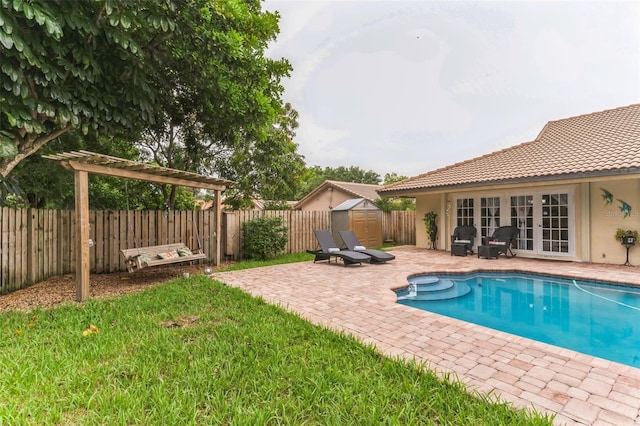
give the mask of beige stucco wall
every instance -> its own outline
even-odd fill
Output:
[[[326,211],[338,206],[345,201],[350,199],[357,198],[350,194],[345,193],[335,188],[327,188],[316,194],[312,199],[308,200],[301,206],[300,210],[307,211]]]
[[[617,228],[636,230],[640,232],[640,179],[622,179],[616,180],[590,183],[591,231],[590,247],[592,255],[592,261],[599,263],[622,264],[626,261],[626,249],[613,237]],[[634,265],[640,265],[640,245],[630,249],[629,256],[630,263]],[[631,215],[626,218],[620,208],[621,204],[619,200],[623,200],[632,207]],[[615,197],[611,204],[605,205],[602,188],[608,191]]]
[[[572,255],[536,254],[537,258],[556,258],[573,261],[585,261],[599,263],[624,264],[626,257],[626,249],[613,237],[617,228],[640,230],[640,178],[623,177],[613,180],[609,178],[594,182],[576,182],[553,184],[527,184],[497,187],[488,187],[472,190],[430,194],[416,194],[416,246],[426,248],[431,246],[425,228],[423,220],[425,212],[432,211],[438,212],[438,224],[439,228],[437,248],[449,250],[449,238],[455,226],[455,199],[460,198],[486,196],[502,196],[502,206],[506,205],[509,196],[518,193],[570,190],[573,195],[574,250]],[[629,259],[632,264],[640,266],[640,243],[631,249]],[[623,200],[632,207],[631,215],[625,218],[618,200]],[[605,206],[602,188],[608,190],[614,197],[614,202]],[[475,243],[480,244],[480,238]]]
[[[599,181],[589,182],[566,182],[555,184],[529,184],[505,186],[485,187],[470,191],[454,191],[446,193],[426,194],[414,194],[416,198],[416,247],[430,247],[423,220],[425,212],[432,211],[438,212],[438,249],[450,250],[449,238],[455,226],[455,199],[460,198],[490,196],[501,196],[501,205],[507,207],[510,195],[532,192],[538,193],[548,191],[552,192],[570,190],[573,195],[574,250],[572,255],[561,255],[536,253],[535,258],[554,258],[575,261],[617,264],[623,264],[626,259],[626,250],[614,236],[617,228],[636,230],[640,232],[640,177],[627,175],[618,179],[604,178]],[[637,246],[632,248],[629,253],[629,260],[632,265],[640,266],[640,241]],[[632,207],[631,214],[626,218],[620,208],[621,204],[619,200],[623,200]],[[613,194],[613,203],[605,205],[602,188]],[[480,244],[480,238],[475,243]],[[521,255],[527,256],[528,252]]]
[[[431,248],[430,243],[430,239],[427,234],[425,224],[423,220],[426,213],[432,211],[437,213],[438,226],[437,247],[439,249],[444,249],[444,235],[447,234],[443,211],[442,207],[443,197],[441,194],[429,194],[427,195],[420,195],[416,197],[416,247]]]

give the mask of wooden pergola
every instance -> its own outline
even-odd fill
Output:
[[[56,154],[43,155],[43,158],[54,160],[58,162],[66,169],[74,172],[75,188],[75,195],[76,295],[76,301],[83,301],[89,298],[90,270],[90,244],[88,180],[89,173],[146,181],[155,183],[175,185],[215,191],[215,200],[214,204],[216,223],[215,243],[216,249],[214,264],[218,265],[220,261],[221,215],[221,192],[234,183],[228,180],[209,177],[189,172],[157,166],[142,163],[87,151],[74,151]]]

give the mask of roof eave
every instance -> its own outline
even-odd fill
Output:
[[[554,175],[530,177],[499,180],[471,182],[449,185],[443,185],[411,188],[396,190],[379,190],[378,193],[382,196],[388,197],[393,196],[412,196],[429,192],[443,192],[453,190],[478,188],[487,186],[506,185],[572,180],[587,180],[591,178],[614,177],[616,176],[640,174],[640,167],[632,168],[608,170],[574,173],[558,175]]]

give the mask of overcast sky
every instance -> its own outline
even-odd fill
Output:
[[[614,108],[640,102],[640,1],[493,1],[418,1],[264,0],[263,9],[280,12],[280,36],[267,53],[273,58],[288,58],[294,68],[291,77],[285,80],[284,100],[291,103],[300,115],[296,141],[309,166],[355,166],[384,175],[389,172],[412,176],[534,139],[548,121]]]

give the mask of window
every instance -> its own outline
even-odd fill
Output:
[[[464,199],[456,199],[457,226],[474,225],[474,198],[466,198]]]

